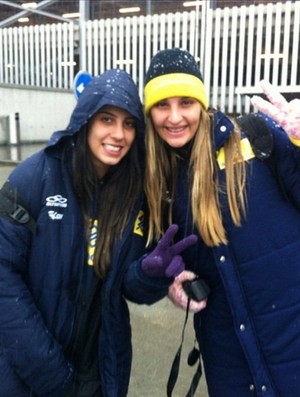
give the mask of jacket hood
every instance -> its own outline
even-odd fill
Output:
[[[115,106],[124,110],[134,116],[137,121],[137,138],[143,136],[144,132],[144,120],[143,109],[136,85],[129,74],[125,71],[120,69],[111,69],[98,76],[92,78],[78,99],[78,101],[71,115],[69,123],[66,129],[55,132],[50,139],[48,146],[54,145],[64,137],[71,136],[79,132],[82,127],[87,124],[91,117],[100,110],[103,106],[108,105]]]

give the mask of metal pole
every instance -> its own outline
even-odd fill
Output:
[[[147,15],[151,15],[152,12],[151,7],[152,9],[151,4],[151,0],[147,0]]]
[[[86,23],[89,19],[90,1],[88,0],[79,0],[79,8],[80,18],[79,22],[80,26],[80,51],[79,56],[80,70],[85,72],[87,67],[86,62]]]

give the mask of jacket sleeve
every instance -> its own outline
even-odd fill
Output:
[[[144,257],[144,256],[133,262],[129,267],[128,267],[124,277],[123,286],[124,294],[127,299],[133,302],[140,304],[146,304],[150,305],[160,300],[166,296],[168,292],[168,288],[171,284],[174,278],[162,278],[150,277],[146,275],[143,271],[141,267],[141,263]]]
[[[300,148],[294,145],[290,140],[288,136],[282,128],[272,120],[264,116],[272,133],[274,142],[273,151],[274,160],[276,164],[277,176],[280,181],[284,186],[289,198],[296,207],[300,210]]]
[[[30,287],[27,283],[27,269],[32,237],[31,231],[23,225],[15,224],[0,216],[0,345],[3,350],[6,360],[17,375],[34,393],[41,397],[56,397],[61,396],[73,377],[73,371],[71,366],[66,360],[61,348],[44,324],[43,318],[30,293]],[[34,186],[34,179],[31,174],[29,179],[27,173],[22,167],[18,167],[12,178],[15,184],[20,183],[20,188],[31,192],[30,186]],[[36,195],[37,190],[34,189]]]

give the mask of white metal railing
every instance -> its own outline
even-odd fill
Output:
[[[260,79],[265,78],[278,85],[286,92],[300,92],[300,59],[299,52],[300,30],[300,1],[245,6],[212,10],[208,8],[206,1],[202,1],[196,11],[168,14],[88,21],[85,27],[86,44],[84,48],[85,57],[80,62],[89,73],[96,75],[112,67],[124,68],[131,74],[138,85],[142,97],[145,71],[149,64],[151,57],[160,49],[176,46],[187,49],[198,59],[204,78],[204,82],[209,92],[211,105],[233,114],[238,114],[250,110],[250,99],[243,94],[255,94]],[[73,89],[74,74],[78,71],[80,45],[79,40],[80,32],[78,27],[71,22],[47,25],[0,29],[0,84],[8,84],[65,89]]]

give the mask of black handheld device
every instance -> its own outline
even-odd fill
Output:
[[[187,280],[182,283],[183,288],[186,293],[191,299],[196,301],[198,302],[206,298],[209,294],[210,293],[210,289],[208,285],[204,280],[199,278],[196,278],[192,280]]]

